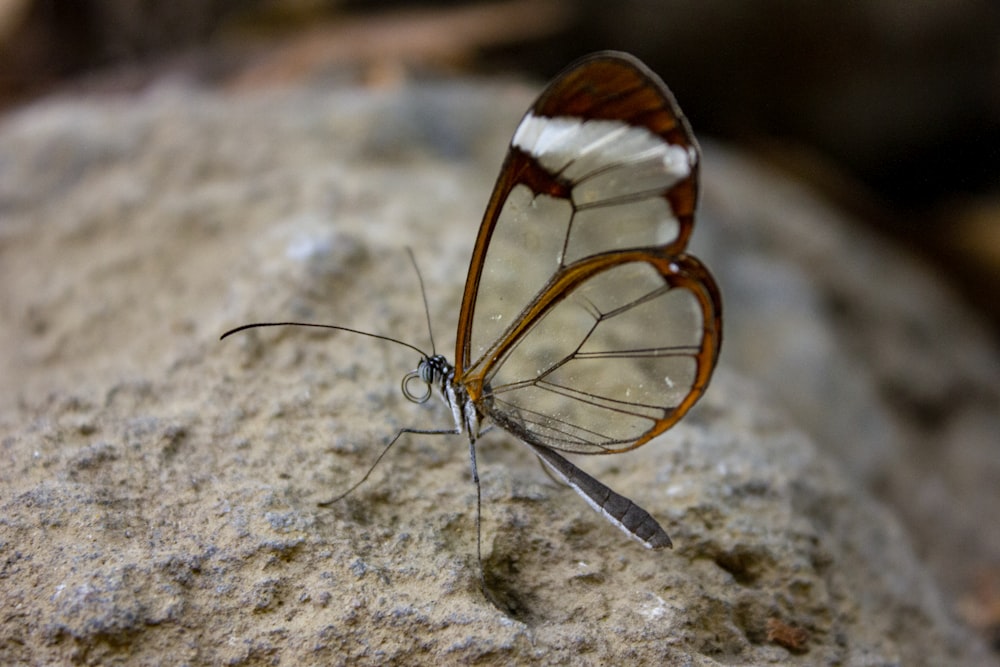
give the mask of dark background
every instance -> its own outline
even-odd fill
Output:
[[[467,74],[527,73],[543,82],[580,54],[609,47],[633,52],[655,69],[674,91],[699,135],[719,137],[743,146],[827,193],[841,206],[924,256],[996,325],[1000,323],[1000,199],[1000,4],[987,0],[913,2],[881,0],[829,4],[766,0],[737,3],[703,0],[605,2],[596,0],[507,0],[503,2],[417,2],[309,0],[180,0],[168,3],[145,0],[13,0],[0,6],[0,110],[7,113],[43,96],[62,92],[133,93],[168,75],[231,88],[264,87],[304,78],[390,87],[406,80]]]

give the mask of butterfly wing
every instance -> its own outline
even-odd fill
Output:
[[[543,92],[518,127],[482,223],[473,254],[459,318],[456,375],[480,410],[501,426],[531,443],[571,452],[610,453],[637,447],[675,423],[703,393],[713,370],[721,341],[721,302],[718,289],[706,267],[684,251],[693,226],[699,151],[685,119],[664,84],[638,60],[624,54],[604,53],[588,57],[567,69]]]

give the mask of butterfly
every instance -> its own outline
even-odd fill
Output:
[[[401,429],[382,451],[375,463],[406,433],[465,433],[468,438],[473,478],[477,489],[477,527],[481,498],[476,460],[476,441],[491,423],[524,442],[551,471],[622,531],[652,550],[673,546],[667,533],[648,512],[575,466],[563,454],[614,454],[640,447],[675,424],[703,395],[718,359],[722,336],[721,294],[709,270],[686,250],[694,224],[701,152],[685,117],[661,79],[631,54],[601,51],[573,63],[550,83],[519,122],[486,209],[473,250],[458,319],[455,362],[392,338],[336,325],[286,322],[247,324],[223,335],[258,326],[304,325],[341,330],[391,341],[409,347],[421,356],[416,369],[404,377],[401,388],[408,399],[423,403],[436,390],[451,411],[454,428],[438,430]]]

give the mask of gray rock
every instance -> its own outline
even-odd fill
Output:
[[[451,426],[441,405],[411,405],[398,394],[399,379],[418,361],[409,350],[356,336],[287,329],[251,332],[220,343],[220,332],[247,321],[295,319],[335,323],[391,335],[429,348],[422,300],[403,248],[412,247],[423,271],[438,350],[449,352],[470,246],[509,134],[532,97],[530,87],[463,85],[374,90],[296,90],[237,96],[163,86],[136,98],[49,100],[10,116],[0,126],[0,317],[2,469],[0,662],[29,662],[322,663],[771,664],[989,664],[989,652],[950,612],[961,582],[949,579],[948,563],[964,572],[998,554],[996,525],[975,531],[1000,486],[985,436],[996,422],[997,361],[977,323],[933,277],[796,187],[718,146],[706,149],[704,211],[694,246],[721,279],[728,311],[723,361],[703,402],[672,432],[631,454],[579,462],[656,515],[675,539],[673,552],[649,552],[623,537],[569,491],[551,482],[522,445],[499,431],[481,441],[483,560],[501,608],[490,604],[478,589],[474,490],[463,437],[409,437],[397,444],[362,487],[327,510],[316,506],[359,480],[396,428]],[[923,406],[946,405],[925,430]]]

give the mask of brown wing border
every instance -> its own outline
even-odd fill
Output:
[[[524,310],[515,328],[492,348],[489,355],[492,362],[477,365],[462,381],[474,402],[488,394],[488,379],[494,366],[501,363],[522,338],[540,321],[551,308],[566,298],[589,278],[614,267],[633,262],[644,262],[654,266],[670,289],[685,289],[696,297],[702,312],[702,335],[700,349],[696,355],[697,371],[694,381],[683,400],[641,436],[633,440],[615,441],[623,446],[603,446],[592,449],[562,447],[533,437],[529,431],[518,426],[516,421],[496,412],[486,400],[480,404],[482,410],[494,421],[520,438],[535,444],[573,453],[588,454],[612,454],[634,449],[667,430],[683,417],[703,394],[709,383],[718,359],[722,341],[722,304],[720,291],[712,275],[702,262],[692,255],[668,256],[653,249],[611,253],[587,258],[557,273],[547,287]]]
[[[640,61],[627,53],[604,51],[587,56],[570,65],[549,84],[527,113],[548,117],[568,116],[586,119],[615,120],[646,128],[668,143],[691,150],[696,157],[691,176],[666,189],[661,196],[666,199],[680,226],[676,239],[668,245],[596,254],[558,271],[522,313],[521,321],[472,368],[470,353],[473,316],[485,259],[503,205],[515,185],[524,184],[536,194],[570,198],[572,183],[552,175],[532,157],[512,145],[509,149],[483,217],[472,254],[457,325],[455,364],[455,380],[465,386],[473,402],[479,400],[492,366],[553,306],[589,277],[621,263],[644,260],[656,266],[664,278],[682,283],[698,295],[705,318],[705,343],[698,357],[698,379],[681,405],[642,437],[624,448],[607,451],[611,453],[637,447],[671,427],[700,398],[711,376],[721,347],[721,295],[708,269],[694,257],[684,253],[694,226],[694,213],[697,200],[700,150],[690,127],[673,96],[661,79]]]

